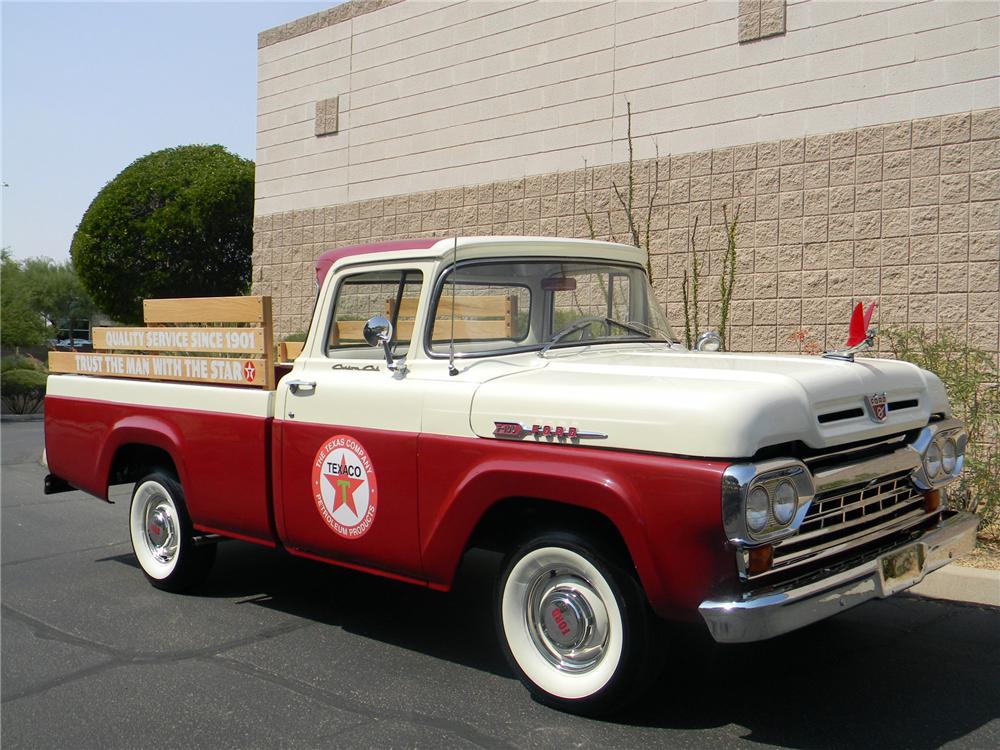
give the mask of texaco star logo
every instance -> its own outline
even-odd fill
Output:
[[[253,382],[255,378],[256,369],[252,361],[246,361],[243,368],[243,373],[244,377],[247,382]]]
[[[371,461],[363,446],[355,439],[346,435],[338,435],[327,440],[320,448],[314,460],[312,472],[312,490],[317,509],[329,527],[337,534],[348,539],[358,539],[372,527],[377,508],[377,481]]]

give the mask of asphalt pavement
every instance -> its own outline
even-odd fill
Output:
[[[126,521],[130,487],[115,488],[113,506],[77,492],[45,497],[42,492],[41,423],[2,424],[2,516],[0,520],[2,663],[0,742],[4,748],[400,748],[761,748],[1000,748],[1000,609],[902,596],[865,605],[793,634],[757,645],[714,645],[700,628],[675,630],[667,670],[642,704],[614,721],[593,721],[559,713],[535,704],[508,671],[495,641],[490,603],[497,558],[479,553],[466,557],[455,591],[444,594],[342,570],[234,541],[220,545],[217,564],[206,586],[191,595],[165,594],[147,585],[130,550]]]

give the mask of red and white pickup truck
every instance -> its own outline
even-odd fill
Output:
[[[538,699],[566,710],[595,713],[618,707],[642,686],[671,644],[658,621],[701,620],[720,643],[768,639],[909,586],[974,546],[977,517],[947,510],[940,490],[960,474],[967,437],[936,376],[904,362],[846,356],[780,356],[685,349],[672,332],[645,276],[645,255],[634,247],[587,241],[532,238],[455,238],[396,242],[332,250],[316,262],[319,291],[304,349],[273,390],[81,375],[50,376],[45,411],[48,492],[75,487],[107,500],[109,484],[135,483],[130,515],[134,551],[152,584],[171,591],[197,584],[209,571],[219,536],[246,540],[307,557],[447,591],[465,550],[478,545],[506,553],[495,591],[495,615],[500,642],[515,671]]]

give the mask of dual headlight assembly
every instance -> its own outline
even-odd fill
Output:
[[[729,539],[747,544],[755,544],[786,535],[791,527],[801,522],[815,494],[813,478],[806,466],[797,460],[778,459],[757,464],[741,464],[730,466],[725,473],[723,483],[723,510],[724,522]]]
[[[968,440],[968,433],[958,420],[946,420],[925,428],[910,447],[921,455],[921,464],[912,474],[912,480],[918,488],[926,490],[939,488],[958,477],[964,466],[964,456]]]
[[[726,470],[723,481],[723,519],[729,540],[741,547],[754,547],[776,541],[795,532],[807,513],[816,493],[815,478],[803,463],[794,459],[778,459],[755,464],[739,464],[731,466]],[[962,423],[954,419],[943,419],[922,429],[918,437],[903,450],[899,450],[886,462],[885,471],[910,470],[910,480],[916,488],[930,494],[957,478],[962,471],[968,435]]]

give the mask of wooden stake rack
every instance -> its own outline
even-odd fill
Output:
[[[226,297],[144,300],[143,305],[145,327],[106,327],[93,329],[94,352],[49,352],[49,372],[252,387],[271,389],[275,388],[273,328],[270,296],[248,296],[244,297]],[[204,354],[225,356],[196,356]]]

